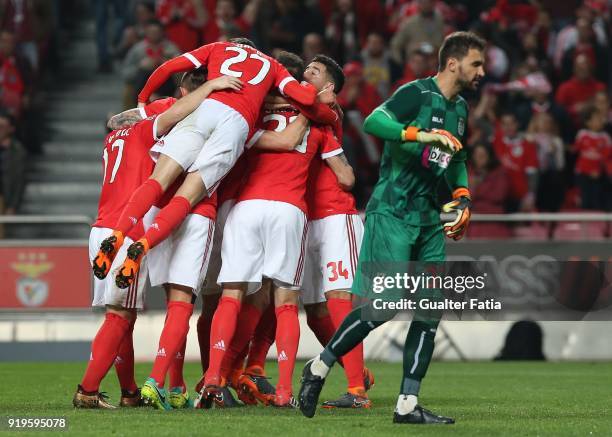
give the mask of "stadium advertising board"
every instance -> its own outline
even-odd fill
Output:
[[[4,311],[36,311],[87,309],[91,309],[91,275],[88,263],[88,251],[86,247],[0,247],[0,275],[1,279],[0,309]]]

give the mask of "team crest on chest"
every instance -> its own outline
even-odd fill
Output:
[[[464,135],[465,129],[465,120],[463,117],[459,117],[458,121],[457,130],[457,131],[460,136]]]

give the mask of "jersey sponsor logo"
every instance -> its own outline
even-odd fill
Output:
[[[446,114],[446,113],[443,109],[439,108],[432,108],[431,117],[431,123],[429,127],[432,128],[440,128],[445,129],[444,125]]]
[[[159,349],[156,355],[160,357],[165,357],[166,355],[165,347],[164,349],[163,347]]]
[[[459,117],[458,122],[457,129],[457,133],[461,136],[463,136],[465,132],[465,120],[463,117]]]
[[[443,168],[447,168],[451,158],[451,155],[443,151],[436,147],[431,147],[424,150],[425,153],[428,153],[427,160],[429,162],[437,163],[439,167]]]

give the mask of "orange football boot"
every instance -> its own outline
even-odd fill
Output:
[[[374,375],[371,370],[366,367],[365,366],[363,371],[364,383],[364,387],[366,391],[368,391],[372,388],[373,388],[375,384],[375,380]]]
[[[102,241],[98,252],[93,260],[92,267],[94,275],[99,279],[104,279],[109,272],[113,261],[119,249],[122,245],[124,240],[124,236],[122,232],[118,231],[114,231],[111,235]]]
[[[134,283],[140,269],[140,265],[149,248],[147,240],[143,238],[131,244],[127,250],[127,257],[119,269],[115,279],[116,284],[119,288],[123,289],[127,288]]]
[[[240,377],[239,382],[239,392],[246,398],[253,398],[265,405],[270,405],[274,399],[275,393],[275,388],[270,383],[265,375],[263,368],[256,366],[249,366]]]

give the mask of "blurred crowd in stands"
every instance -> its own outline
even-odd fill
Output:
[[[126,84],[124,102],[126,107],[134,106],[136,94],[151,71],[165,60],[203,44],[238,36],[250,36],[261,50],[271,53],[278,49],[300,53],[307,62],[318,52],[328,53],[343,65],[347,80],[338,100],[345,112],[344,147],[358,174],[357,196],[362,207],[376,179],[381,143],[361,131],[363,119],[398,87],[412,80],[434,74],[437,68],[437,50],[446,34],[454,30],[470,29],[485,37],[489,44],[486,53],[487,78],[479,92],[468,96],[471,106],[467,144],[471,183],[475,201],[475,211],[486,213],[523,211],[608,210],[612,208],[612,160],[610,88],[610,4],[604,0],[554,2],[545,0],[450,1],[422,0],[309,0],[160,0],[156,2],[137,1],[129,11],[121,1],[116,10],[127,24],[122,33],[116,33],[114,55],[122,59],[122,71]],[[100,70],[111,70],[111,56],[105,45],[101,43]],[[169,83],[161,93],[171,93],[173,84]]]
[[[338,99],[345,112],[343,145],[359,179],[354,193],[363,208],[376,181],[382,143],[362,132],[363,119],[403,83],[434,74],[437,69],[437,50],[446,34],[455,30],[473,30],[486,39],[486,79],[478,92],[466,96],[471,108],[466,144],[475,212],[486,213],[547,211],[612,210],[612,108],[609,99],[612,81],[611,54],[611,1],[605,0],[237,0],[94,0],[99,73],[121,74],[125,82],[124,107],[134,107],[136,95],[151,72],[164,61],[200,45],[239,36],[249,36],[262,51],[273,54],[277,50],[288,50],[302,55],[307,63],[316,53],[327,53],[343,65],[347,81]],[[53,28],[44,9],[57,2],[41,0],[0,0],[0,102],[12,115],[7,124],[23,118],[34,104],[37,82],[47,51],[46,43]],[[481,231],[503,236],[507,229],[494,223]],[[2,140],[2,120],[0,116],[0,161],[3,165],[8,148]],[[175,83],[167,83],[159,94],[173,94]],[[479,234],[479,226],[472,226],[472,236]]]
[[[44,107],[44,84],[50,72],[57,67],[54,52],[61,7],[61,0],[0,0],[0,214],[13,214],[18,210],[24,189],[27,155],[41,152],[41,132],[43,128],[42,118]]]

